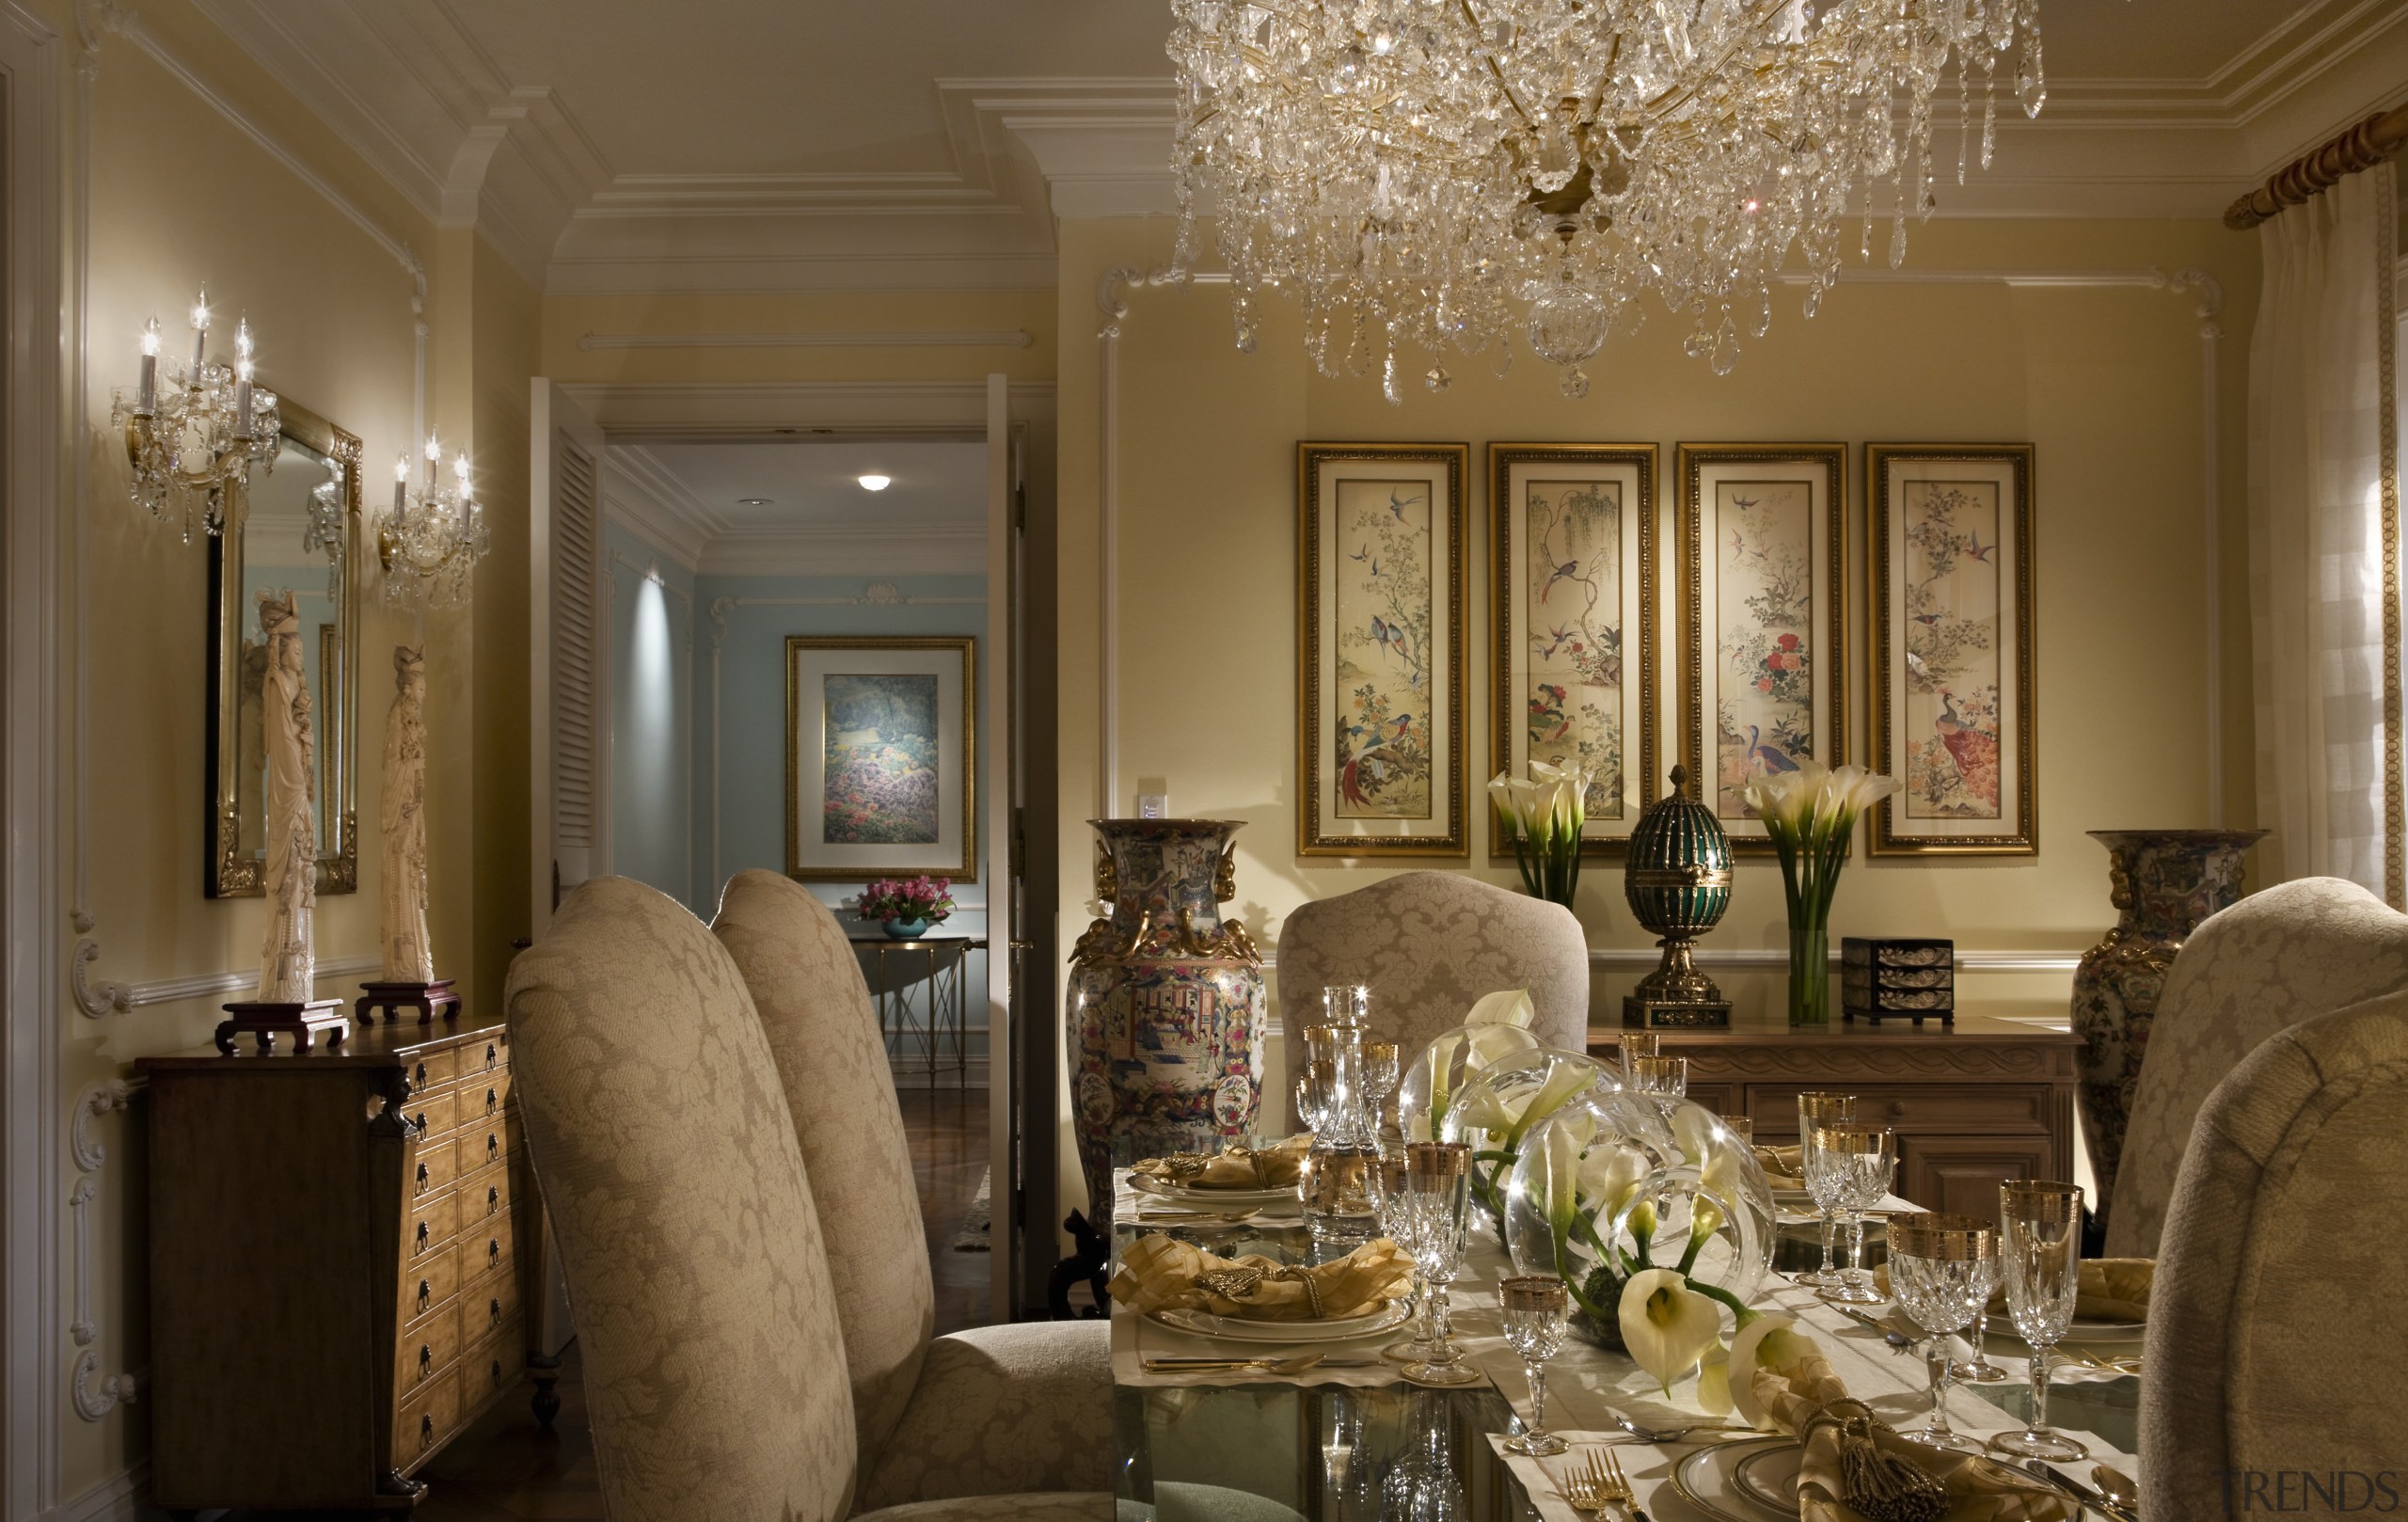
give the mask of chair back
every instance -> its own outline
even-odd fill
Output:
[[[591,879],[562,903],[544,938],[512,963],[505,999],[527,1143],[554,1233],[580,1342],[586,1395],[605,1509],[614,1522],[833,1521],[848,1514],[855,1478],[855,1433],[842,1342],[818,1220],[772,1056],[737,964],[701,922],[666,896],[627,879]]]
[[[2129,1115],[2125,1143],[2108,1203],[2106,1250],[2111,1256],[2155,1257],[2182,1154],[2197,1114],[2210,1091],[2265,1039],[2296,1023],[2408,987],[2408,920],[2355,882],[2320,877],[2282,883],[2242,899],[2202,923],[2187,941],[2165,978]]]
[[[2295,1498],[2303,1474],[2319,1484],[2385,1467],[2384,1456],[2408,1452],[2408,1408],[2394,1385],[2408,1357],[2408,1322],[2392,1309],[2408,1292],[2408,1256],[2400,1251],[2398,1226],[2408,1203],[2408,993],[2394,993],[2296,1024],[2266,1040],[2218,1085],[2200,1110],[2173,1195],[2150,1302],[2141,1391],[2141,1514],[2165,1518],[2226,1515],[2226,1486],[2272,1485],[2279,1471]],[[2364,1498],[2316,1508],[2318,1514],[2366,1508]]]
[[[1407,1064],[1434,1036],[1459,1024],[1480,996],[1501,990],[1528,987],[1536,1012],[1530,1031],[1543,1044],[1585,1051],[1590,1009],[1588,948],[1579,923],[1567,909],[1459,874],[1413,870],[1340,896],[1306,902],[1286,918],[1277,943],[1276,964],[1286,1070],[1291,1075],[1303,1070],[1305,1028],[1321,1021],[1320,990],[1326,985],[1358,983],[1370,989],[1370,1025],[1380,1036],[1399,1042]]]
[[[892,1434],[917,1383],[933,1329],[933,1291],[912,1164],[879,1022],[852,946],[838,920],[808,889],[781,874],[756,869],[737,873],[724,887],[713,928],[749,987],[785,1094],[825,1241],[850,1376],[863,1473]]]

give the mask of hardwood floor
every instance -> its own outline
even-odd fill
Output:
[[[419,1473],[430,1490],[414,1514],[421,1522],[601,1522],[604,1512],[587,1417],[578,1348],[573,1341],[564,1354],[558,1391],[563,1403],[550,1434],[537,1427],[529,1409],[530,1386],[499,1403]],[[987,1093],[903,1089],[901,1095],[935,1285],[935,1324],[938,1334],[987,1323],[992,1253],[954,1251],[952,1244],[987,1167]],[[293,1514],[237,1514],[228,1522],[268,1522]]]

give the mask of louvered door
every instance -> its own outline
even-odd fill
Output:
[[[533,383],[531,457],[531,672],[534,922],[539,936],[559,898],[604,865],[608,749],[603,740],[606,648],[601,612],[603,437],[588,417],[552,383],[539,378]]]

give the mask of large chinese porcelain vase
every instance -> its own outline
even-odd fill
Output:
[[[2240,899],[2244,853],[2267,832],[2251,830],[2090,831],[2111,854],[2111,902],[2120,914],[2117,926],[2082,959],[2072,980],[2071,1024],[2086,1044],[2078,1060],[2081,1118],[2097,1182],[2097,1213],[2103,1216],[2113,1187],[2151,1025],[2173,961],[2190,934],[2207,918]]]
[[[1218,905],[1235,896],[1232,837],[1244,821],[1188,819],[1090,820],[1102,839],[1096,895],[1111,907],[1110,918],[1097,918],[1076,943],[1068,991],[1067,1023],[1075,1134],[1095,1227],[1108,1233],[1113,1213],[1115,1164],[1181,1151],[1208,1150],[1250,1135],[1260,1103],[1266,995],[1259,954],[1242,924],[1222,922]]]

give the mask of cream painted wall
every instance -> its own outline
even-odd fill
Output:
[[[789,381],[974,381],[1000,371],[1018,383],[1049,381],[1054,370],[1055,293],[1042,291],[859,292],[796,293],[730,293],[547,296],[544,306],[543,372],[557,380],[730,384]],[[944,332],[1009,333],[1027,332],[1028,346],[953,345],[698,347],[585,350],[578,341],[589,334],[666,336]]]
[[[2247,823],[2251,810],[2242,423],[2258,246],[2210,223],[1966,222],[1931,223],[1915,232],[1909,268],[2083,270],[2203,266],[2222,281],[2223,735],[2209,736],[2204,669],[2201,347],[2194,298],[2144,289],[2010,289],[2002,285],[1844,285],[1806,322],[1792,293],[1777,305],[1774,326],[1724,379],[1679,353],[1680,329],[1659,319],[1598,358],[1588,400],[1564,400],[1547,368],[1526,361],[1498,382],[1474,361],[1441,398],[1417,388],[1391,409],[1370,379],[1325,381],[1309,371],[1292,306],[1272,299],[1256,355],[1234,351],[1225,289],[1143,289],[1131,293],[1119,356],[1119,772],[1126,814],[1141,776],[1165,779],[1175,813],[1241,817],[1237,911],[1267,948],[1295,905],[1415,867],[1465,868],[1510,886],[1513,868],[1489,864],[1481,832],[1472,860],[1353,863],[1294,855],[1294,447],[1300,439],[1431,439],[1471,443],[1468,740],[1474,785],[1494,772],[1485,722],[1489,661],[1484,444],[1512,439],[1656,442],[1665,482],[1678,440],[1845,440],[1850,447],[1851,692],[1864,692],[1864,441],[2025,439],[2036,443],[2040,853],[2035,858],[1931,863],[1858,858],[1835,903],[1836,933],[1943,934],[1968,948],[2079,951],[2111,923],[2104,855],[2083,830],[2208,822],[2208,747],[2223,747],[2227,823]],[[1099,446],[1095,281],[1114,264],[1156,268],[1167,256],[1167,223],[1132,220],[1065,225],[1061,278],[1061,838],[1064,861],[1085,860],[1095,795],[1097,660],[1092,627]],[[1785,943],[1778,868],[1751,860],[1740,867],[1733,907],[1709,946],[1771,949]],[[2012,1012],[2063,1011],[2068,979],[2060,974],[1967,975],[1961,991],[1968,1007]],[[1644,947],[1609,863],[1585,877],[1577,908],[1593,945]],[[1610,1023],[1639,971],[1608,968],[1596,975],[1592,1018]],[[1779,1000],[1778,975],[1717,973],[1743,1008]],[[1065,880],[1057,911],[1064,926],[1084,924],[1085,884]],[[1850,712],[1850,753],[1865,753],[1865,709]]]
[[[256,966],[264,914],[261,899],[208,901],[202,883],[207,551],[127,500],[122,450],[106,431],[110,387],[133,382],[142,320],[159,314],[171,350],[188,341],[182,315],[204,280],[219,318],[212,353],[227,353],[236,316],[252,322],[263,382],[364,438],[366,499],[372,509],[413,430],[413,279],[395,256],[129,39],[103,37],[94,88],[88,303],[90,434],[65,446],[86,454],[89,500],[67,504],[67,531],[85,536],[91,565],[88,754],[75,754],[73,724],[62,725],[62,905],[72,900],[74,780],[87,775],[94,980],[142,987]],[[140,23],[176,59],[430,267],[430,419],[474,448],[502,562],[515,532],[523,588],[526,390],[541,312],[531,292],[469,231],[438,233],[183,0],[148,0]],[[371,582],[362,602],[356,749],[361,892],[320,898],[317,950],[322,962],[376,956],[379,779],[392,644],[425,640],[428,649],[434,930],[438,965],[465,974],[485,942],[512,933],[471,895],[482,840],[479,776],[510,782],[507,736],[524,730],[523,674],[514,721],[495,737],[472,727],[481,683],[507,706],[507,659],[524,659],[524,598],[481,588],[476,605],[426,622],[384,608]],[[147,1369],[143,1107],[91,1121],[88,1134],[108,1149],[90,1209],[89,1308],[102,1377]],[[94,1022],[58,999],[60,1128],[86,1086],[128,1074],[135,1057],[206,1041],[228,994],[144,1002]],[[60,1402],[57,1495],[66,1503],[116,1483],[141,1456],[148,1424],[139,1402],[89,1423],[73,1415],[64,1383],[43,1395]],[[63,1374],[84,1350],[67,1335],[80,1272],[68,1209],[58,1210],[56,1360]],[[70,218],[74,205],[72,80],[61,102]],[[75,56],[71,8],[49,0],[37,7]],[[479,626],[515,618],[517,641],[475,639]],[[86,1177],[61,1145],[59,1199]],[[524,846],[507,903],[524,924]],[[322,996],[355,994],[356,974],[321,979]],[[515,782],[524,821],[523,739]],[[499,647],[493,674],[472,662]],[[467,361],[444,373],[446,347]]]

